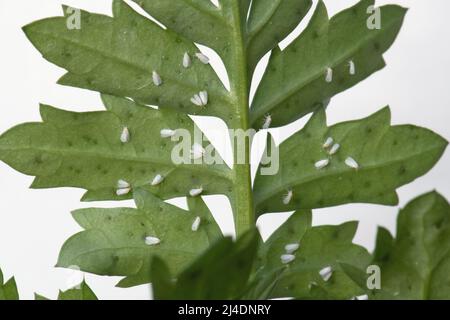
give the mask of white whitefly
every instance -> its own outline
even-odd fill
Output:
[[[284,254],[280,256],[280,259],[283,264],[288,264],[295,260],[295,255],[291,254]]]
[[[330,266],[326,266],[328,267],[325,267],[319,271],[319,275],[321,276],[324,281],[328,281],[331,277],[333,273],[332,267]]]
[[[206,152],[202,145],[201,145],[198,143],[194,143],[191,149],[191,158],[195,160],[198,159],[202,158]]]
[[[291,201],[293,197],[293,192],[292,190],[288,190],[287,194],[283,196],[283,204],[288,205]]]
[[[122,180],[118,180],[117,185],[116,195],[118,196],[122,196],[128,194],[131,190],[131,186],[127,181],[120,179]]]
[[[160,75],[155,71],[153,71],[152,78],[153,82],[155,86],[161,86],[162,84],[162,80]]]
[[[120,189],[130,188],[130,183],[129,183],[126,181],[121,179],[119,180],[118,180],[117,184],[117,188]]]
[[[130,132],[128,128],[126,127],[124,127],[120,136],[120,141],[123,143],[128,143],[130,140]]]
[[[298,243],[290,243],[292,244],[288,244],[285,246],[285,250],[287,254],[292,254],[298,250],[300,246],[300,244]]]
[[[271,125],[272,121],[272,118],[270,114],[267,114],[264,118],[264,122],[262,128],[263,129],[269,129]]]
[[[349,74],[351,75],[355,75],[356,73],[356,68],[355,64],[353,60],[350,60],[349,63]]]
[[[157,174],[154,178],[151,184],[152,186],[156,186],[162,183],[164,179],[163,175]]]
[[[345,164],[349,167],[353,169],[358,169],[359,167],[359,165],[357,161],[351,157],[347,157],[345,161]]]
[[[327,67],[326,74],[326,79],[325,77],[326,82],[331,83],[333,80],[333,69],[329,67],[328,69]]]
[[[201,195],[203,191],[203,188],[201,187],[199,188],[195,188],[190,190],[189,193],[191,197],[195,197]]]
[[[161,240],[159,238],[151,236],[147,236],[145,239],[145,244],[151,246],[160,244]]]
[[[160,132],[161,137],[164,138],[169,138],[174,136],[176,132],[174,131],[176,130],[168,129],[162,129]]]
[[[362,295],[353,297],[352,300],[368,300],[368,295],[366,294],[367,295]]]
[[[328,137],[324,143],[323,145],[323,149],[324,147],[325,149],[331,147],[334,141],[335,140],[331,137]]]
[[[316,170],[317,169],[322,169],[329,165],[329,159],[322,159],[324,160],[320,160],[315,163]]]
[[[118,196],[122,196],[127,194],[130,193],[131,189],[130,186],[129,188],[125,188],[117,189],[116,191],[116,195]]]
[[[190,55],[186,52],[185,53],[183,57],[183,67],[185,68],[189,68],[191,66],[192,62]]]
[[[201,62],[204,64],[209,64],[210,60],[206,55],[200,52],[195,54],[197,55],[196,56],[199,60]]]
[[[191,227],[191,230],[195,232],[198,231],[201,221],[201,218],[197,216],[194,220]]]
[[[199,94],[200,99],[203,106],[207,105],[208,103],[208,92],[206,91],[201,91]]]
[[[190,100],[194,105],[199,106],[203,106],[203,103],[199,95],[200,94],[195,94]]]
[[[328,153],[331,155],[332,155],[336,154],[339,150],[340,148],[340,144],[336,144],[338,143],[334,144],[331,148]]]

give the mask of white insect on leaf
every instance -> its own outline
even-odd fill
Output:
[[[292,200],[293,196],[293,192],[292,190],[288,190],[287,194],[283,196],[283,203],[284,205],[288,205]]]
[[[206,91],[201,91],[199,94],[199,96],[203,106],[206,106],[208,103],[208,92]]]
[[[315,168],[319,170],[324,168],[329,165],[329,159],[322,159],[324,160],[320,160],[315,163]]]
[[[206,151],[203,147],[203,146],[198,143],[194,143],[191,149],[191,158],[195,160],[198,159],[202,158],[205,155]]]
[[[328,155],[333,155],[337,153],[338,152],[340,148],[340,144],[336,144],[338,143],[334,144],[331,148],[328,153],[330,154]]]
[[[151,236],[147,236],[145,239],[145,244],[151,246],[157,245],[161,243],[161,240],[159,238]]]
[[[196,56],[199,60],[201,62],[204,64],[209,64],[210,60],[206,55],[200,52],[195,54],[197,55]]]
[[[126,127],[124,127],[120,136],[120,141],[123,143],[128,143],[130,140],[130,132],[128,128]]]
[[[119,196],[127,195],[129,192],[130,194],[131,188],[120,188],[122,189],[117,189],[116,191],[116,195]]]
[[[287,254],[292,254],[297,251],[300,247],[300,244],[298,243],[290,243],[285,246],[285,250]]]
[[[164,179],[163,175],[157,174],[154,178],[151,184],[152,186],[156,186],[162,183]]]
[[[174,131],[176,130],[168,129],[162,129],[160,132],[161,138],[169,138],[174,136],[176,132]]]
[[[351,157],[347,157],[345,161],[345,164],[349,167],[353,169],[359,169],[359,165],[357,161]]]
[[[270,128],[272,122],[272,118],[270,114],[267,114],[264,118],[264,122],[262,128],[262,129],[266,129],[265,130]]]
[[[319,271],[319,275],[321,276],[324,281],[328,281],[331,277],[333,273],[332,267],[330,266],[326,266],[328,267],[325,267]]]
[[[281,255],[280,259],[283,264],[288,264],[294,261],[295,259],[295,255],[291,254],[284,254],[282,255]]]
[[[122,179],[117,182],[117,186],[116,195],[118,196],[122,196],[128,194],[131,190],[131,185],[126,181]]]
[[[353,60],[350,60],[349,63],[349,74],[351,75],[355,75],[356,73],[356,68],[355,64]]]
[[[120,189],[128,188],[130,187],[130,183],[129,183],[126,181],[121,179],[119,180],[118,180],[117,184],[117,188]]]
[[[363,295],[352,297],[351,300],[368,300],[368,295],[366,294],[367,295]]]
[[[183,67],[186,68],[187,68],[191,67],[192,63],[191,57],[190,56],[188,52],[185,52],[185,53],[183,57]]]
[[[161,86],[162,84],[162,79],[160,75],[155,71],[154,70],[152,76],[153,84],[156,86]]]
[[[331,137],[328,137],[325,141],[323,145],[324,146],[322,147],[326,149],[331,147],[334,141],[335,140]]]
[[[197,188],[195,188],[190,190],[189,193],[191,197],[196,197],[202,194],[203,192],[203,188],[201,187]]]
[[[191,227],[191,230],[194,232],[198,231],[201,221],[201,218],[197,216],[194,220]]]
[[[203,106],[202,100],[201,99],[199,95],[200,94],[195,94],[190,100],[194,105],[199,106]]]
[[[325,79],[327,83],[331,83],[333,80],[333,69],[329,67],[328,69],[327,67],[326,73],[326,77]]]

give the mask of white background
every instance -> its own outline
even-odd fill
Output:
[[[447,139],[450,138],[449,118],[450,96],[449,80],[450,58],[448,15],[450,4],[449,0],[385,0],[376,4],[397,3],[410,8],[405,23],[398,39],[385,56],[388,66],[359,85],[339,95],[331,101],[328,114],[330,123],[365,117],[386,105],[391,105],[394,124],[410,123],[430,128]],[[7,277],[15,275],[22,298],[32,298],[34,291],[55,299],[58,289],[64,289],[78,279],[76,273],[54,268],[59,250],[64,241],[80,229],[71,217],[70,211],[81,207],[100,206],[114,206],[114,203],[79,203],[83,190],[70,189],[32,190],[28,188],[33,178],[25,176],[0,163],[0,265]],[[62,3],[96,12],[110,14],[111,0],[0,0],[0,37],[1,41],[0,62],[0,133],[21,122],[39,121],[38,106],[40,102],[76,111],[101,110],[102,106],[97,93],[55,85],[56,81],[65,71],[45,61],[27,40],[21,30],[22,26],[35,20],[61,14]],[[398,208],[356,204],[314,211],[314,224],[334,224],[356,219],[361,222],[355,241],[373,250],[376,226],[381,225],[394,232]],[[450,180],[449,155],[448,151],[435,168],[427,175],[398,190],[402,205],[421,193],[436,189],[450,199]],[[100,298],[107,299],[143,299],[151,297],[148,286],[126,289],[113,288],[118,279],[86,275],[87,279]],[[208,197],[208,202],[225,231],[229,232],[233,226],[229,210],[222,210],[229,205],[220,197]],[[259,222],[265,237],[287,218],[287,213],[262,217]],[[357,2],[354,0],[325,0],[331,14]],[[304,120],[283,129],[279,135],[286,137],[304,124]],[[293,36],[298,35],[305,23],[295,31]],[[205,127],[212,124],[202,122]]]

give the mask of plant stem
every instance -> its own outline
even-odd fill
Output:
[[[232,34],[232,43],[233,47],[231,55],[230,67],[228,71],[231,85],[231,92],[235,100],[236,111],[232,130],[241,129],[245,134],[250,129],[249,118],[249,84],[247,76],[247,58],[241,13],[240,9],[239,0],[229,0],[230,15],[232,20],[233,29]],[[234,157],[234,202],[233,207],[236,230],[236,235],[239,236],[255,225],[255,219],[251,178],[250,153],[251,141],[246,136],[245,145],[239,145],[235,140]],[[245,151],[245,163],[238,163],[238,152]]]

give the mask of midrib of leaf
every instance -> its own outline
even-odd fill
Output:
[[[362,168],[358,169],[358,172],[368,171],[385,167],[396,163],[414,159],[435,149],[437,149],[440,147],[432,147],[434,148],[427,149],[417,153],[412,154],[406,158],[396,159],[376,164],[364,165]],[[300,180],[296,180],[290,185],[300,185],[316,180],[325,178],[330,177],[338,176],[349,172],[350,168],[345,168],[333,171],[333,173],[327,174],[321,174],[320,176],[316,176],[313,174],[304,177]],[[258,204],[272,197],[273,196],[286,190],[286,186],[284,184],[283,186],[277,187],[270,190],[270,192],[262,193],[259,199]]]
[[[232,63],[229,71],[231,86],[231,93],[235,101],[234,106],[238,116],[234,121],[232,129],[241,129],[246,131],[250,128],[249,117],[249,87],[247,71],[247,53],[245,47],[245,37],[243,33],[242,20],[238,0],[227,0],[231,14],[232,31],[231,36],[233,44],[233,49],[231,53],[231,59]],[[236,150],[234,150],[234,168],[233,166],[234,178],[233,209],[235,220],[236,234],[239,236],[245,233],[248,229],[253,227],[255,223],[255,218],[251,177],[249,148],[245,148],[245,164],[237,164],[237,160]]]
[[[53,39],[61,40],[70,44],[78,46],[82,48],[87,51],[93,52],[105,58],[110,59],[119,63],[130,67],[141,72],[149,74],[149,77],[151,77],[151,70],[148,70],[139,65],[133,63],[129,61],[115,55],[109,55],[102,50],[97,49],[75,41],[71,38],[67,38],[63,36],[56,36],[50,33],[42,32],[39,33]],[[194,85],[190,85],[189,83],[185,83],[178,80],[178,78],[171,77],[165,73],[164,77],[174,83],[182,87],[188,88],[190,90],[195,91],[199,88]],[[227,104],[230,104],[231,102],[228,96],[221,93],[215,91],[214,94],[218,96],[223,101]],[[146,85],[138,89],[139,90],[144,88],[148,85]],[[96,64],[95,66],[87,72],[89,72],[97,66]],[[69,70],[69,73],[76,73]]]
[[[322,77],[325,77],[325,68],[309,76],[300,84],[288,87],[287,94],[274,99],[268,102],[265,107],[254,110],[254,114],[252,117],[253,119],[257,119],[271,110],[282,103],[289,99],[299,91],[306,87],[310,83],[315,81]],[[377,34],[375,33],[371,33],[370,36],[364,37],[362,42],[356,43],[356,45],[350,48],[339,56],[334,59],[328,66],[323,66],[326,67],[335,68],[341,64],[353,55],[364,48],[366,42],[368,42],[375,38]],[[386,30],[390,29],[396,21],[391,21],[387,26]]]

